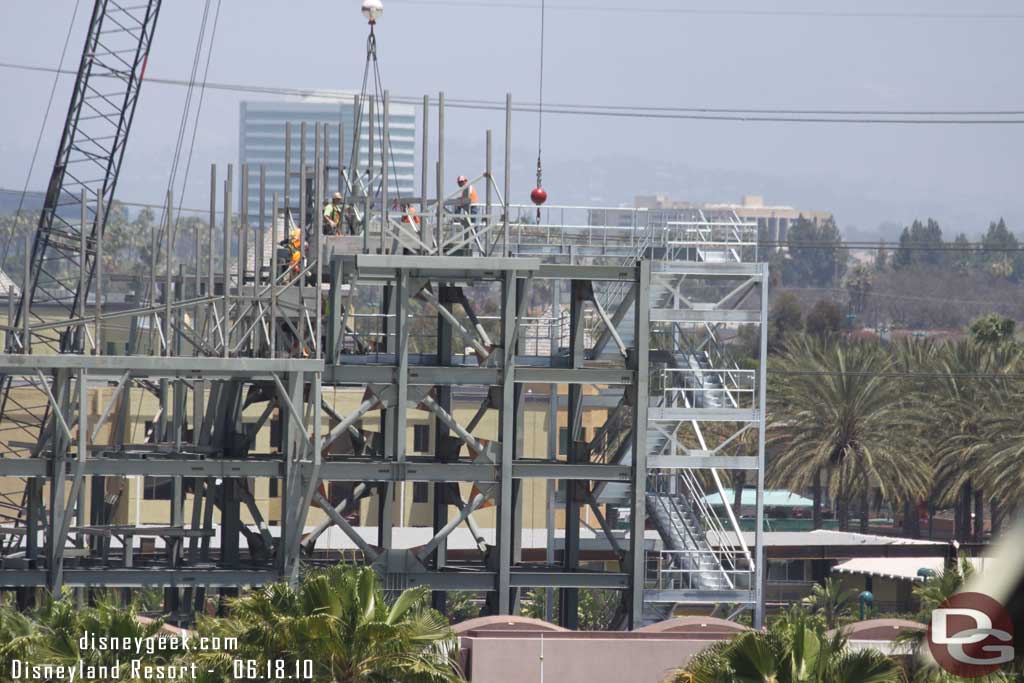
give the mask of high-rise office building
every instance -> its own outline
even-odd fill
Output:
[[[276,192],[284,203],[285,123],[292,122],[292,172],[299,169],[300,137],[301,122],[307,123],[307,156],[313,158],[314,130],[316,122],[328,124],[331,154],[327,191],[332,191],[338,187],[336,163],[338,124],[342,126],[344,137],[344,162],[346,166],[350,163],[355,112],[353,98],[343,99],[306,98],[300,101],[242,102],[240,106],[239,145],[239,161],[250,165],[248,214],[253,218],[258,215],[259,166],[265,165],[267,198]],[[389,195],[393,198],[415,194],[416,164],[416,115],[414,106],[391,103],[389,108],[391,159]],[[364,103],[360,135],[359,168],[364,175],[369,147],[368,107]],[[299,202],[299,184],[296,178],[290,185],[290,205],[297,207]],[[380,134],[378,130],[375,134],[375,157],[379,166],[381,157]]]

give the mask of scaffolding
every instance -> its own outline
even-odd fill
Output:
[[[155,245],[138,297],[120,306],[111,306],[100,256],[96,278],[82,278],[81,305],[70,319],[9,314],[0,366],[16,405],[20,393],[45,396],[45,419],[8,409],[2,418],[0,583],[28,602],[34,589],[162,586],[171,617],[185,623],[210,595],[298,576],[301,567],[349,560],[375,567],[389,590],[428,585],[443,610],[447,591],[479,592],[491,613],[513,613],[527,588],[558,589],[560,622],[576,627],[580,589],[617,590],[624,596],[616,627],[630,628],[669,616],[677,603],[725,605],[763,617],[764,552],[761,532],[745,536],[730,506],[720,513],[704,497],[725,492],[721,471],[748,471],[757,487],[756,529],[763,529],[765,337],[761,334],[757,369],[737,367],[729,350],[739,326],[765,327],[768,266],[757,261],[756,226],[729,213],[658,225],[638,211],[624,228],[590,225],[588,207],[526,207],[509,203],[511,96],[507,99],[504,170],[499,184],[493,165],[492,134],[487,131],[478,205],[444,187],[444,94],[438,97],[437,187],[427,192],[429,99],[424,97],[422,196],[388,197],[389,156],[373,149],[344,168],[342,148],[359,140],[330,124],[302,125],[297,156],[286,131],[284,200],[265,191],[266,168],[229,167],[222,185],[211,168],[209,225]],[[170,505],[166,524],[127,524],[115,518],[130,477],[168,477]],[[432,495],[429,541],[401,548],[395,490],[408,482],[427,483]],[[547,552],[542,560],[523,556],[523,486],[541,480],[546,490]],[[353,234],[325,236],[321,208],[333,159]],[[548,447],[534,453],[526,438],[525,392],[548,391]],[[599,526],[598,545],[609,559],[598,568],[583,561],[583,511]],[[254,498],[253,481],[269,479],[280,493],[279,520],[269,520]],[[103,331],[113,325],[129,328],[129,355],[107,355]],[[371,538],[348,515],[366,497],[374,502],[378,523]],[[328,527],[338,527],[355,549],[343,556],[317,545]],[[412,414],[433,424],[426,450],[408,443]],[[452,532],[465,524],[476,546],[468,554],[447,552]],[[341,389],[359,393],[358,406],[342,414],[323,395]],[[475,395],[479,407],[467,423],[452,408],[455,395]],[[387,94],[381,102],[364,102],[371,120],[381,110],[382,149],[387,150]],[[300,258],[293,265],[275,245],[289,241],[297,228]],[[56,333],[73,342],[56,353],[36,353]],[[335,503],[324,490],[332,482],[349,482],[348,496]],[[565,404],[566,454],[558,454],[559,404]],[[475,519],[489,507],[496,517],[493,537]],[[604,416],[589,438],[582,426],[587,412]],[[175,239],[192,241],[192,258],[180,260]],[[258,187],[259,216],[248,215],[250,187]],[[287,204],[292,182],[299,183],[299,206]],[[129,425],[149,417],[142,439]],[[323,510],[324,522],[310,524],[309,509]],[[556,548],[556,507],[565,532]],[[25,291],[36,281],[26,266]]]

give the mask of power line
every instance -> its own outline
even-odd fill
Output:
[[[659,15],[718,16],[732,17],[845,19],[850,18],[952,20],[1015,20],[1024,19],[1024,15],[1008,13],[938,13],[916,12],[874,12],[810,10],[766,10],[687,8],[554,4],[549,6],[552,10],[566,12],[648,14]],[[392,4],[404,4],[414,6],[432,6],[464,9],[500,9],[539,10],[540,4],[502,1],[496,2],[460,2],[453,0],[392,0]]]
[[[858,243],[848,242],[827,243],[804,241],[786,241],[778,240],[762,241],[758,240],[758,246],[779,247],[796,247],[800,249],[857,250],[900,250],[928,252],[954,252],[971,254],[988,253],[1024,252],[1024,246],[1019,245],[1015,247],[995,247],[986,245],[981,242],[963,242],[958,244],[936,245],[902,245],[897,242],[862,242]]]
[[[963,300],[944,297],[932,297],[896,294],[869,291],[863,295],[868,299],[873,297],[913,301],[936,302],[955,304],[994,306],[1006,306],[1019,308],[1024,307],[1024,302],[997,301],[983,300]],[[802,291],[829,292],[845,294],[848,290],[840,288],[818,287],[776,287],[777,290],[796,293]]]
[[[680,107],[654,105],[618,105],[561,103],[544,106],[544,112],[569,116],[709,121],[779,123],[931,125],[1024,125],[1024,109],[903,110],[818,108],[798,109],[768,108]],[[207,89],[229,92],[329,99],[349,102],[355,93],[306,88],[294,88],[208,81],[196,82]],[[502,101],[492,100],[447,98],[446,105],[456,109],[491,111],[503,111],[506,104]],[[66,74],[74,72],[35,65],[0,62],[0,67],[19,70]],[[190,81],[149,76],[146,80],[151,83],[187,87]],[[513,103],[513,110],[528,113],[540,113],[539,103]],[[413,105],[421,104],[421,98],[409,96],[392,96],[392,102]]]
[[[766,372],[773,374],[791,376],[874,377],[907,379],[927,379],[942,380],[954,378],[959,379],[1024,380],[1024,374],[1016,373],[980,373],[958,372],[953,373],[935,372],[886,371],[878,372],[866,372],[851,371],[843,372],[819,370],[782,370],[769,367]]]

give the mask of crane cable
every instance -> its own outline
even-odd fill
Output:
[[[540,44],[538,108],[538,151],[536,175],[536,186],[537,190],[543,187],[542,182],[542,135],[543,113],[543,90],[544,68],[545,24],[545,13],[546,5],[545,0],[541,0]],[[536,215],[538,225],[541,220],[541,211],[540,204],[537,204]]]

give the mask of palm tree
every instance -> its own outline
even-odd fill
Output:
[[[984,487],[986,474],[1004,494],[1013,493],[998,483],[1007,470],[992,469],[996,460],[1004,466],[1015,451],[1013,434],[1020,431],[1003,432],[1008,420],[992,420],[993,415],[1006,416],[1006,410],[1017,396],[1007,380],[995,379],[991,376],[1013,372],[1020,364],[1020,351],[1011,344],[994,345],[964,340],[944,347],[939,355],[939,367],[944,377],[933,389],[929,399],[938,437],[934,440],[935,482],[938,504],[945,507],[954,507],[956,514],[956,536],[962,539],[979,536],[983,527]],[[975,513],[973,529],[971,523],[972,506]],[[997,460],[991,456],[1001,454]]]
[[[843,588],[841,583],[830,577],[825,580],[824,584],[815,584],[812,589],[811,594],[801,600],[801,604],[810,610],[812,614],[817,614],[821,616],[827,628],[832,629],[838,627],[840,618],[848,614],[850,605],[856,593],[855,590]]]
[[[27,660],[41,638],[34,622],[24,615],[7,605],[0,605],[0,671],[9,672],[11,664],[14,660]]]
[[[875,649],[849,650],[844,637],[838,632],[828,635],[812,627],[812,622],[796,610],[789,618],[777,621],[768,631],[748,631],[731,640],[718,643],[695,656],[686,668],[675,675],[672,683],[896,683],[902,680],[902,671],[895,661]]]
[[[904,375],[898,379],[903,395],[904,404],[908,410],[923,417],[933,410],[930,400],[932,382],[922,377],[936,373],[938,366],[937,358],[941,347],[929,338],[919,339],[908,337],[902,337],[894,341],[889,349],[895,371]],[[933,440],[933,425],[926,418],[907,423],[903,428],[917,430],[917,442],[922,449],[917,455],[930,463],[934,463],[934,452],[928,446]],[[916,499],[907,498],[903,502],[903,536],[915,538],[921,536],[919,516],[919,505],[927,499],[923,496]]]
[[[216,668],[228,678],[233,658],[251,658],[263,662],[284,658],[291,661],[308,659],[314,662],[314,680],[333,683],[451,683],[463,680],[456,658],[457,642],[443,616],[429,607],[429,591],[425,586],[406,590],[390,603],[386,600],[375,572],[369,568],[356,569],[340,566],[306,576],[296,590],[284,583],[274,584],[252,592],[231,602],[231,618],[200,621],[200,633],[238,638],[239,650],[229,653],[206,653],[197,656],[203,666]]]
[[[766,444],[774,455],[769,464],[768,472],[771,485],[813,490],[815,528],[820,528],[823,479],[832,498],[837,501],[841,529],[848,530],[852,501],[859,496],[862,510],[861,531],[867,531],[868,492],[876,488],[884,499],[894,503],[920,499],[928,493],[931,476],[929,463],[920,457],[920,430],[907,428],[917,415],[909,409],[900,385],[887,376],[892,371],[892,361],[876,342],[819,341],[800,336],[791,342],[777,362],[778,371],[773,404],[770,408],[773,417]]]

